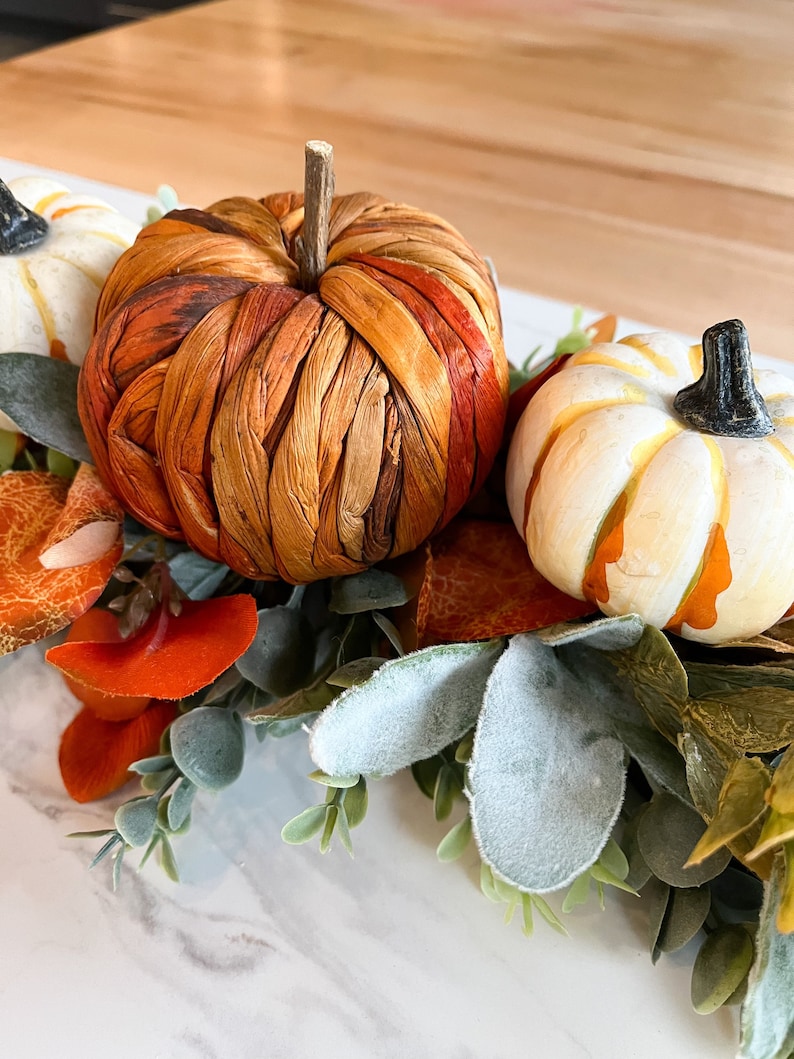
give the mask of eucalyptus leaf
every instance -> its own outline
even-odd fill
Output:
[[[161,837],[160,856],[160,864],[166,874],[173,882],[178,883],[180,879],[176,860],[171,843],[167,836],[164,833]]]
[[[352,776],[331,776],[318,769],[309,774],[309,778],[316,782],[328,787],[343,789],[353,787],[359,782],[360,778],[359,774]]]
[[[121,805],[116,811],[114,821],[116,829],[127,844],[133,847],[139,847],[146,844],[151,840],[157,820],[158,800],[154,797],[139,797],[131,800]]]
[[[543,894],[568,885],[595,862],[609,838],[623,800],[626,772],[623,744],[614,736],[608,712],[594,707],[594,689],[584,672],[580,677],[534,634],[515,635],[491,674],[477,728],[468,779],[474,835],[483,858],[500,874],[522,889]],[[607,688],[602,697],[608,699],[613,689]]]
[[[615,651],[633,647],[641,639],[645,626],[643,621],[637,614],[601,618],[585,623],[564,622],[537,631],[537,637],[548,646],[559,646],[585,640],[590,648],[605,651]]]
[[[471,839],[472,833],[471,820],[468,814],[446,834],[439,844],[436,851],[438,859],[442,862],[450,862],[458,859],[465,851]]]
[[[624,720],[615,720],[615,731],[647,777],[656,785],[672,794],[688,806],[692,806],[692,799],[687,782],[685,763],[679,752],[656,730],[646,725],[633,724]]]
[[[171,727],[171,747],[174,760],[183,775],[199,788],[214,791],[220,790],[228,786],[238,778],[242,770],[244,759],[244,741],[241,723],[238,716],[223,708],[202,705],[175,719]]]
[[[621,840],[623,850],[628,862],[629,869],[624,881],[635,891],[641,890],[652,876],[650,869],[641,854],[637,840],[637,832],[641,818],[647,807],[648,802],[634,814],[625,826]]]
[[[237,668],[244,678],[268,693],[281,697],[291,696],[311,680],[314,666],[315,640],[311,624],[301,610],[286,606],[275,606],[259,610],[257,633],[251,645],[235,663]]]
[[[445,760],[436,755],[432,757],[412,763],[411,772],[415,782],[423,794],[429,799],[434,800],[437,776]]]
[[[698,662],[686,662],[686,669],[691,694],[694,699],[724,692],[740,691],[751,688],[773,687],[794,692],[794,670],[780,666],[750,665],[721,665]]]
[[[435,646],[386,662],[367,682],[344,691],[319,717],[310,732],[310,752],[315,764],[329,774],[389,775],[404,767],[432,756],[464,734],[474,723],[481,707],[487,679],[504,646],[503,640]]]
[[[207,559],[188,549],[178,553],[171,558],[168,564],[173,579],[191,600],[202,600],[211,598],[229,572],[228,566]]]
[[[756,940],[756,957],[749,975],[747,995],[742,1009],[740,1059],[789,1059],[794,1047],[794,934],[783,934],[777,929],[776,922],[781,900],[783,877],[782,869],[778,863],[767,885]]]
[[[327,678],[327,682],[336,687],[349,688],[365,682],[384,664],[385,658],[370,656],[352,660],[337,669]]]
[[[708,886],[691,888],[672,888],[663,921],[656,943],[660,952],[668,953],[678,951],[697,935],[705,922],[711,906],[711,893]]]
[[[368,806],[368,792],[365,777],[360,777],[355,786],[346,789],[344,797],[344,806],[347,817],[348,824],[351,829],[360,825],[365,818]]]
[[[302,844],[309,841],[324,828],[326,820],[326,805],[317,805],[308,808],[286,823],[282,829],[281,836],[284,842],[290,844]]]
[[[403,582],[392,573],[374,568],[356,574],[335,579],[332,584],[330,601],[328,607],[330,611],[345,615],[385,609],[400,606],[407,602],[410,597]]]
[[[688,863],[695,864],[706,858],[719,848],[726,845],[749,828],[766,809],[765,795],[770,781],[770,772],[759,758],[743,758],[733,763],[726,776],[719,796],[717,810],[704,833],[690,855]]]
[[[325,823],[320,840],[319,847],[320,853],[325,854],[330,848],[330,842],[338,821],[338,808],[336,804],[330,804],[325,807]]]
[[[129,770],[137,773],[141,775],[162,772],[172,769],[174,764],[173,759],[170,755],[158,755],[138,760],[132,763],[128,766]]]
[[[344,803],[337,805],[337,809],[336,832],[343,847],[352,859],[354,855],[348,820]]]
[[[652,962],[656,963],[661,952],[658,942],[663,926],[670,898],[671,888],[667,883],[653,877],[643,889],[641,897],[648,917],[648,939]]]
[[[441,821],[447,818],[451,813],[456,799],[461,789],[453,768],[445,762],[439,770],[434,791],[434,814],[436,820]]]
[[[571,912],[574,908],[587,902],[589,896],[591,885],[591,877],[589,869],[584,872],[571,884],[563,901],[562,908],[563,913],[567,914]]]
[[[169,828],[173,831],[178,831],[189,818],[197,789],[196,785],[189,780],[184,778],[179,785],[175,787],[168,802],[167,813],[167,820]]]
[[[80,462],[93,463],[93,459],[84,434],[77,410],[77,382],[80,368],[74,364],[35,354],[18,352],[6,352],[0,358],[0,409],[13,419],[20,431],[36,441]]]
[[[716,928],[706,939],[699,951],[693,966],[691,988],[692,1005],[699,1014],[709,1014],[724,1004],[736,990],[747,975],[752,963],[754,954],[752,938],[743,926],[734,924],[723,924]],[[763,1059],[774,1059],[772,1053],[763,1053]]]
[[[706,826],[699,814],[665,791],[655,794],[640,822],[637,833],[637,839],[643,858],[655,876],[670,885],[683,888],[700,886],[724,870],[730,860],[730,852],[722,848],[697,865],[684,867],[690,853],[702,836]]]
[[[628,679],[649,720],[670,742],[675,743],[682,726],[681,716],[688,698],[687,673],[666,636],[659,630],[651,626],[646,626],[639,641],[632,647],[610,656],[617,666],[620,673]]]

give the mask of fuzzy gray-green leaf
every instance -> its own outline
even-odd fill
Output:
[[[612,617],[606,617],[583,623],[565,622],[538,631],[537,636],[547,645],[557,647],[583,640],[591,648],[604,651],[616,651],[632,647],[640,640],[645,626],[643,621],[636,613]]]
[[[218,707],[198,707],[176,719],[171,727],[171,748],[174,759],[181,773],[199,788],[215,791],[225,788],[238,779],[244,763],[244,742],[242,726],[237,715]]]
[[[257,633],[251,645],[235,664],[240,673],[249,681],[266,692],[281,697],[292,695],[311,679],[314,666],[315,641],[311,625],[301,610],[286,606],[275,606],[259,610]]]
[[[317,805],[308,808],[290,820],[283,826],[281,834],[282,840],[289,844],[302,844],[308,841],[321,831],[325,824],[326,818],[326,805]]]
[[[691,996],[693,1008],[700,1014],[710,1014],[725,1003],[739,987],[750,969],[754,955],[752,938],[743,926],[732,924],[723,924],[716,928],[706,939],[698,953],[692,969]],[[788,1059],[789,1052],[781,1053],[764,1052],[758,1054],[758,1059],[776,1059],[777,1054],[782,1059]],[[790,1010],[790,994],[788,1000]]]
[[[344,691],[321,715],[313,726],[310,739],[310,751],[315,764],[330,774],[389,775],[417,761],[431,757],[459,738],[474,724],[481,707],[487,679],[504,646],[502,639],[485,642],[430,647],[384,664],[367,682]]]
[[[612,689],[600,696],[598,687],[533,634],[516,635],[492,672],[477,728],[468,778],[474,833],[482,856],[501,875],[526,891],[547,892],[565,887],[595,862],[611,834],[623,799],[626,769],[623,744],[614,736],[608,709],[595,708],[594,703],[610,701]],[[564,649],[572,653],[576,644]]]
[[[687,868],[683,867],[706,828],[706,824],[697,812],[666,792],[660,792],[654,796],[640,821],[637,833],[637,839],[643,858],[655,876],[670,885],[683,888],[699,886],[711,879],[722,871],[730,861],[730,852],[725,849],[720,849],[701,863]]]
[[[139,797],[131,800],[123,804],[117,809],[114,821],[116,829],[127,844],[133,847],[141,847],[150,841],[157,821],[158,801],[156,797]]]
[[[197,787],[189,780],[185,778],[174,789],[168,802],[167,819],[170,830],[177,831],[183,826],[190,814]]]
[[[330,611],[345,615],[385,609],[403,605],[410,597],[403,583],[399,578],[387,571],[372,568],[353,575],[337,578],[332,585],[330,601],[328,605]]]
[[[191,600],[203,600],[211,597],[229,572],[229,568],[225,565],[207,559],[188,549],[176,554],[168,563],[173,579]]]
[[[21,431],[36,441],[78,461],[93,463],[93,457],[87,444],[77,410],[77,384],[79,366],[48,357],[24,352],[5,352],[0,359],[0,409],[13,419]]]

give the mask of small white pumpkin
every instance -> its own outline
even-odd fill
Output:
[[[670,334],[640,335],[594,346],[575,355],[533,396],[514,433],[507,462],[507,496],[513,520],[524,538],[534,565],[554,585],[576,598],[587,599],[608,615],[636,612],[650,624],[705,643],[721,643],[758,634],[779,619],[794,601],[794,381],[776,372],[752,372],[746,333],[740,321],[728,321],[706,331],[701,346],[688,347]]]
[[[106,276],[121,253],[132,244],[140,227],[97,197],[73,193],[60,182],[41,176],[27,176],[10,181],[7,186],[0,183],[0,352],[19,351],[54,356],[80,365],[90,342],[96,304]],[[14,430],[13,422],[0,412],[0,429]]]

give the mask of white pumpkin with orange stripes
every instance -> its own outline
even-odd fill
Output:
[[[728,321],[705,332],[702,346],[689,347],[668,333],[627,337],[616,343],[597,344],[575,355],[537,391],[520,420],[511,443],[507,467],[507,494],[511,513],[537,569],[558,588],[575,597],[589,600],[607,615],[637,613],[650,624],[705,643],[721,643],[758,634],[779,619],[794,601],[794,381],[774,372],[752,371],[746,333],[740,321]]]
[[[18,351],[50,355],[80,364],[90,343],[96,302],[108,273],[121,253],[134,241],[140,227],[97,197],[73,193],[61,183],[41,176],[25,176],[0,187],[0,352]],[[13,429],[11,421],[0,412],[0,428]],[[35,233],[28,232],[34,223],[39,225]]]

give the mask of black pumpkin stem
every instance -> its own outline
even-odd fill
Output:
[[[44,218],[30,210],[17,200],[5,183],[0,180],[0,255],[15,254],[41,243],[50,229],[48,223]]]
[[[760,438],[774,433],[774,426],[763,398],[755,386],[749,343],[746,330],[741,320],[730,320],[714,325],[705,331],[702,339],[703,355],[703,374],[697,381],[679,391],[674,400],[674,409],[686,423],[700,432],[729,437]]]

